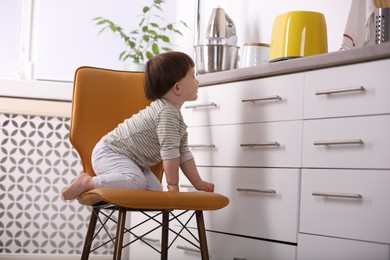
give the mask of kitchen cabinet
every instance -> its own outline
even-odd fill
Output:
[[[315,120],[305,120],[303,131],[303,158],[302,163],[304,167],[339,168],[366,168],[379,169],[390,168],[390,162],[389,158],[390,150],[390,115],[374,115],[368,116],[338,118]]]
[[[390,259],[390,207],[386,201],[390,196],[388,187],[390,182],[390,135],[388,130],[390,126],[390,90],[386,76],[386,68],[390,68],[390,58],[328,68],[313,69],[309,71],[200,87],[196,101],[186,103],[181,111],[188,126],[189,144],[202,177],[216,184],[216,191],[230,197],[230,203],[226,208],[212,212],[204,212],[211,259]],[[199,255],[180,246],[171,254],[190,259],[200,259]],[[181,191],[193,190],[183,175],[181,181]]]
[[[225,259],[239,260],[243,259],[248,260],[268,260],[289,259],[293,259],[293,257],[296,253],[296,246],[287,244],[278,243],[262,240],[255,239],[212,232],[208,232],[208,238],[210,259],[217,260],[227,260]]]
[[[363,259],[373,255],[379,259],[389,259],[389,231],[390,208],[385,201],[390,195],[387,187],[390,180],[389,140],[390,116],[390,89],[387,85],[385,68],[390,68],[389,59],[261,79],[243,81],[200,88],[199,93],[200,99],[183,109],[183,114],[189,126],[189,141],[201,173],[216,184],[216,189],[230,198],[230,205],[224,209],[206,214],[208,229],[236,235],[235,239],[270,239],[274,241],[263,248],[261,255],[272,252],[272,245],[286,241],[297,245],[297,256],[293,253],[280,259]],[[240,192],[236,190],[247,191],[261,190],[265,191],[280,190],[280,201],[270,194],[258,194],[251,192]],[[242,100],[265,96],[272,97],[268,100],[246,102]],[[198,106],[212,102],[215,106],[206,107]],[[256,246],[248,250],[257,252]],[[211,244],[214,238],[210,236]]]
[[[189,144],[202,178],[209,180],[215,184],[215,190],[230,197],[230,204],[222,210],[204,213],[212,259],[295,259],[298,229],[300,176],[302,141],[303,97],[304,73],[298,73],[289,75],[244,81],[199,88],[197,101],[187,103],[182,112],[188,126]],[[226,248],[227,243],[234,246]]]
[[[388,244],[373,243],[362,241],[346,239],[335,238],[323,236],[316,236],[303,234],[299,234],[298,239],[299,248],[297,258],[301,260],[330,260],[328,259],[337,260],[356,260],[379,259],[389,259],[390,257],[389,253],[390,249]]]
[[[359,240],[390,244],[390,205],[387,200],[390,196],[389,182],[390,184],[390,172],[385,170],[325,169],[303,169],[302,176],[300,227],[300,232],[307,234],[314,234]]]
[[[390,59],[382,60],[314,71],[305,73],[303,139],[300,216],[300,225],[298,239],[298,259],[389,259],[390,231],[390,208],[387,201],[389,197],[390,170],[389,149],[390,108],[388,100],[390,95],[386,73],[390,65]]]
[[[300,178],[299,169],[267,168],[198,167],[202,178],[209,180],[215,184],[216,191],[223,194],[229,194],[230,204],[222,210],[205,212],[206,226],[210,230],[240,235],[274,240],[287,241],[293,243],[297,242],[298,219],[299,187]],[[288,219],[284,218],[289,215]]]
[[[248,123],[259,122],[280,121],[302,119],[303,97],[303,73],[298,73],[285,76],[273,77],[261,79],[236,82],[208,87],[200,87],[198,93],[198,100],[185,103],[182,112],[185,121],[188,126],[195,126]]]
[[[304,118],[309,119],[328,118],[384,114],[390,113],[390,104],[387,99],[390,97],[389,78],[388,72],[389,64],[389,60],[376,61],[337,67],[312,71],[305,73],[304,110]]]
[[[300,167],[301,161],[300,153],[295,152],[301,150],[302,122],[298,121],[281,121],[279,122],[274,122],[243,124],[221,125],[189,128],[189,145],[196,160],[198,166],[239,166],[262,167]]]

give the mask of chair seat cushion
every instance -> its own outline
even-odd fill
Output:
[[[229,199],[221,194],[208,192],[180,192],[158,191],[134,190],[103,188],[99,188],[88,191],[80,195],[77,199],[80,204],[91,206],[101,202],[105,202],[117,206],[136,209],[167,210],[215,210],[223,208],[229,204]]]

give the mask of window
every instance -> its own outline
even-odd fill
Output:
[[[16,77],[19,71],[19,61],[20,43],[21,21],[21,15],[22,5],[21,0],[0,0],[0,33],[1,37],[0,60],[0,76],[12,76]]]

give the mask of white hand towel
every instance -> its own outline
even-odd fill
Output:
[[[351,6],[343,37],[341,50],[344,50],[352,48],[365,46],[375,43],[375,24],[374,17],[376,8],[373,0],[352,0]]]

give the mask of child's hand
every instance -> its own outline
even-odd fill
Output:
[[[208,192],[214,192],[214,185],[215,184],[211,183],[201,180],[198,181],[198,182],[194,184],[194,187],[198,190]]]

